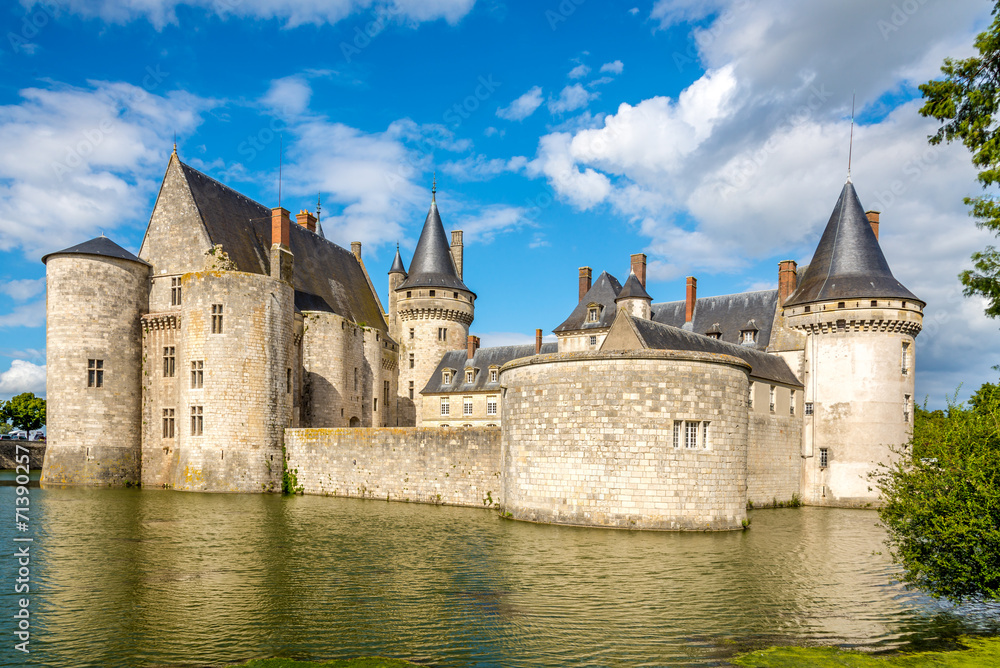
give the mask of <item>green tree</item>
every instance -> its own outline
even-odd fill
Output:
[[[993,9],[994,20],[989,29],[977,36],[974,45],[979,55],[959,60],[946,58],[942,67],[943,80],[931,81],[919,87],[926,101],[920,111],[921,115],[938,119],[943,125],[929,140],[932,145],[959,140],[972,152],[972,162],[979,170],[978,179],[984,190],[995,189],[1000,182],[1000,126],[995,120],[1000,104],[1000,0]],[[991,245],[971,256],[975,267],[959,274],[966,296],[980,295],[989,300],[985,312],[990,317],[1000,317],[1000,251]],[[991,193],[976,197],[967,197],[963,200],[970,208],[970,213],[977,221],[978,226],[1000,236],[1000,201]]]
[[[970,600],[1000,600],[1000,432],[1000,386],[988,383],[975,393],[966,406],[950,402],[947,411],[916,410],[912,440],[901,448],[897,462],[883,467],[872,476],[881,491],[883,505],[879,511],[880,522],[888,531],[887,543],[894,561],[903,567],[902,581],[932,595],[955,601]]]
[[[17,428],[30,432],[41,428],[46,422],[46,403],[44,399],[37,397],[32,393],[22,393],[14,397],[0,406],[0,420],[9,421]]]

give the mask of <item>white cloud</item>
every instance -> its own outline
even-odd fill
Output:
[[[44,326],[45,320],[45,300],[31,302],[17,306],[9,313],[0,314],[0,328],[8,328],[23,327],[32,328]]]
[[[602,73],[611,73],[617,75],[621,74],[623,70],[623,62],[620,60],[615,60],[615,61],[607,63],[601,66],[600,71]]]
[[[199,8],[226,18],[278,19],[284,21],[288,28],[304,24],[334,24],[354,14],[368,22],[376,20],[414,24],[442,19],[454,25],[474,7],[475,0],[395,0],[389,3],[375,5],[369,0],[245,0],[221,3],[217,0],[66,0],[59,3],[60,8],[87,17],[96,17],[111,23],[125,23],[144,18],[159,30],[169,24],[178,24],[176,9],[182,6]],[[29,8],[43,3],[30,1]]]
[[[567,133],[552,133],[541,138],[537,157],[526,165],[526,172],[531,176],[545,176],[558,194],[566,198],[575,206],[581,209],[589,209],[605,200],[611,192],[611,183],[608,177],[590,168],[579,170],[569,148],[573,137]]]
[[[486,181],[506,172],[516,172],[524,169],[528,160],[520,155],[507,160],[499,158],[489,159],[480,154],[464,157],[460,160],[444,163],[441,168],[446,173],[462,181]]]
[[[24,301],[33,297],[41,293],[45,290],[45,277],[36,279],[26,279],[4,280],[0,285],[0,293],[4,293],[16,301]]]
[[[578,83],[563,88],[558,98],[550,99],[547,104],[549,111],[554,114],[560,114],[586,107],[590,100],[596,98],[598,94],[589,92],[582,85]]]
[[[496,116],[508,120],[515,120],[519,121],[528,117],[536,111],[543,101],[542,89],[538,86],[534,86],[525,93],[516,99],[509,106],[496,109]]]
[[[524,208],[501,205],[482,207],[475,215],[457,217],[457,227],[464,231],[466,243],[475,242],[482,244],[490,244],[498,234],[514,231],[530,223],[524,216],[525,212]]]
[[[184,135],[199,125],[201,112],[213,103],[181,92],[157,93],[125,82],[90,82],[88,89],[52,84],[47,88],[31,88],[20,91],[21,102],[0,107],[0,172],[0,252],[21,248],[31,257],[75,244],[102,231],[109,234],[116,226],[148,219],[147,200],[158,184],[169,151],[172,129]],[[166,74],[158,72],[147,80],[152,89]]]
[[[584,64],[579,64],[570,71],[568,75],[570,79],[576,79],[584,77],[591,72],[591,68]]]
[[[26,392],[31,392],[37,395],[45,394],[46,374],[46,366],[33,364],[23,360],[15,359],[8,370],[0,373],[0,395],[11,396]]]
[[[272,81],[269,89],[262,100],[263,104],[279,116],[285,118],[302,114],[308,107],[312,93],[311,87],[306,79],[300,75],[293,75]]]

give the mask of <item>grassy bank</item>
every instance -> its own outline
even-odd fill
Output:
[[[796,647],[778,647],[742,654],[731,661],[736,665],[751,668],[963,668],[981,668],[985,666],[1000,666],[1000,638],[964,638],[960,641],[966,649],[947,651],[936,651],[886,656],[877,656],[827,647],[810,648]]]

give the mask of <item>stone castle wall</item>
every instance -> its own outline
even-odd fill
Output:
[[[48,443],[42,477],[43,484],[137,484],[140,478],[141,422],[141,344],[140,317],[148,310],[149,266],[137,262],[101,256],[54,255],[48,258],[46,270],[47,301],[46,307],[47,369],[46,391],[48,403],[47,426]],[[89,359],[102,360],[103,387],[88,387],[88,363]]]
[[[362,428],[358,429],[291,429],[286,431],[285,442],[289,470],[293,471],[304,493],[310,494],[481,507],[500,497],[500,429]]]
[[[366,333],[357,325],[336,314],[325,312],[308,312],[304,314],[304,330],[302,344],[303,378],[302,426],[330,428],[349,426],[353,417],[363,426],[365,360],[363,338]]]
[[[747,444],[748,449],[747,466],[747,500],[757,507],[790,501],[795,497],[801,498],[801,483],[802,465],[801,448],[802,418],[797,416],[771,416],[752,410],[749,414]]]
[[[501,371],[501,383],[507,388],[502,415],[502,509],[518,519],[556,523],[642,529],[692,530],[740,528],[746,516],[747,452],[747,364],[730,356],[662,351],[631,351],[610,353],[565,353],[531,357],[506,364]],[[686,422],[698,423],[696,447],[688,449],[684,440]],[[675,448],[673,423],[679,423],[681,440]]]

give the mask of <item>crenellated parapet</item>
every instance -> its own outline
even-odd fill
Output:
[[[785,308],[784,315],[790,328],[809,334],[818,335],[845,333],[895,333],[916,337],[922,328],[922,305],[918,302],[896,299],[856,299],[852,300],[835,300]]]
[[[179,330],[181,325],[181,316],[177,313],[154,313],[142,316],[141,320],[141,324],[144,334],[152,331]]]
[[[472,322],[474,318],[471,309],[468,311],[438,307],[427,307],[423,308],[412,308],[399,311],[399,317],[402,322],[422,320],[444,320],[457,322],[469,326]]]

